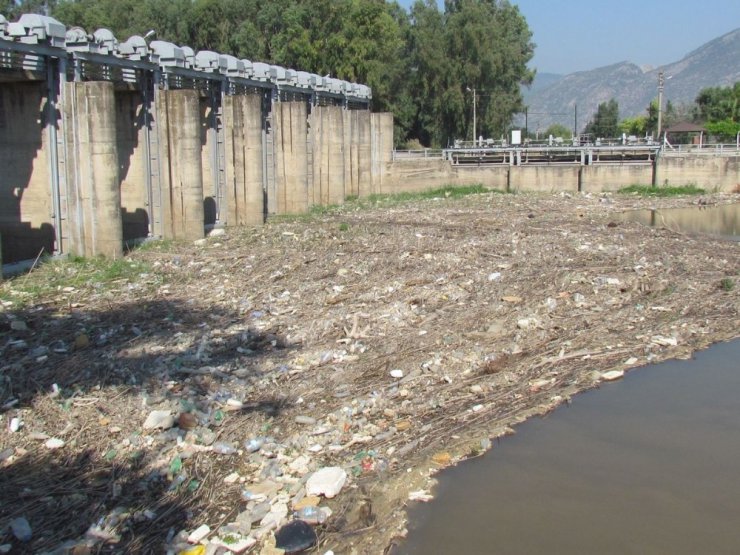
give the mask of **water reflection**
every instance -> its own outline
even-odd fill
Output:
[[[699,352],[695,360],[666,362],[629,373],[624,380],[575,397],[571,406],[558,409],[549,418],[531,420],[518,427],[517,435],[503,439],[490,453],[442,473],[434,502],[415,506],[410,512],[409,538],[398,553],[535,554],[657,554],[738,553],[740,549],[740,482],[737,478],[740,465],[740,375],[737,364],[740,340]]]
[[[643,210],[632,211],[621,214],[619,219],[638,222],[655,227],[664,227],[676,231],[691,233],[703,233],[740,240],[740,204],[725,205],[708,207],[702,206],[698,207]]]

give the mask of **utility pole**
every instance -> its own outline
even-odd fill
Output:
[[[476,119],[476,90],[474,86],[472,89],[470,87],[466,87],[467,92],[472,92],[473,98],[473,126],[472,133],[473,145],[475,146],[477,141],[476,134],[477,134]]]
[[[574,104],[574,128],[573,137],[576,138],[578,137],[578,130],[577,132],[578,126],[578,119],[577,108],[577,104]]]
[[[662,101],[664,86],[665,79],[664,78],[664,72],[660,70],[658,78],[658,109],[657,132],[657,138],[660,143],[661,132],[662,130]]]

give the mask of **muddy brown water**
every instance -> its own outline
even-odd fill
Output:
[[[632,371],[622,380],[579,395],[544,419],[533,419],[519,426],[516,434],[498,441],[490,452],[441,473],[433,502],[414,506],[409,513],[409,536],[399,553],[533,554],[626,553],[653,554],[740,553],[740,339],[697,353],[694,360],[665,362]]]
[[[639,222],[654,227],[664,227],[672,230],[695,234],[704,233],[719,236],[736,240],[740,240],[740,203],[715,206],[627,211],[621,215],[619,219]]]

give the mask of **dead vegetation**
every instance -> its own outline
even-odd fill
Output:
[[[206,523],[215,531],[247,510],[256,517],[264,507],[243,501],[242,489],[263,487],[270,506],[299,503],[307,474],[321,466],[340,465],[350,474],[350,486],[328,504],[334,514],[318,529],[320,546],[340,552],[382,552],[392,537],[403,533],[403,506],[411,489],[427,488],[429,472],[480,450],[480,440],[499,435],[525,417],[550,411],[578,391],[596,386],[606,370],[623,370],[671,357],[684,356],[711,343],[736,337],[740,292],[718,284],[738,281],[738,244],[616,220],[616,213],[635,207],[689,205],[697,199],[643,199],[600,196],[482,194],[460,199],[432,199],[371,209],[347,208],[208,238],[204,245],[164,244],[133,252],[126,260],[138,270],[106,287],[92,280],[48,291],[21,306],[21,279],[3,284],[0,385],[2,407],[0,534],[14,517],[25,516],[35,533],[23,546],[7,532],[2,542],[30,552],[85,545],[94,552],[159,552],[178,541],[176,534]],[[152,409],[171,412],[175,427],[151,431],[141,427]],[[256,519],[247,534],[269,544],[272,526]],[[250,454],[243,442],[262,437],[266,446]],[[714,194],[704,202],[737,202],[737,197]],[[233,446],[237,454],[219,454],[216,445]],[[62,439],[62,447],[46,448],[49,439]],[[21,428],[9,432],[13,418]]]

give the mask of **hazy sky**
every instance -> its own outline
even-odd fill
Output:
[[[540,72],[565,73],[590,69],[623,61],[630,61],[640,65],[658,66],[679,60],[686,54],[712,39],[740,27],[740,0],[599,0],[509,0],[519,6],[533,33],[533,39],[537,46],[532,64]],[[414,0],[399,0],[399,4],[408,7]]]

